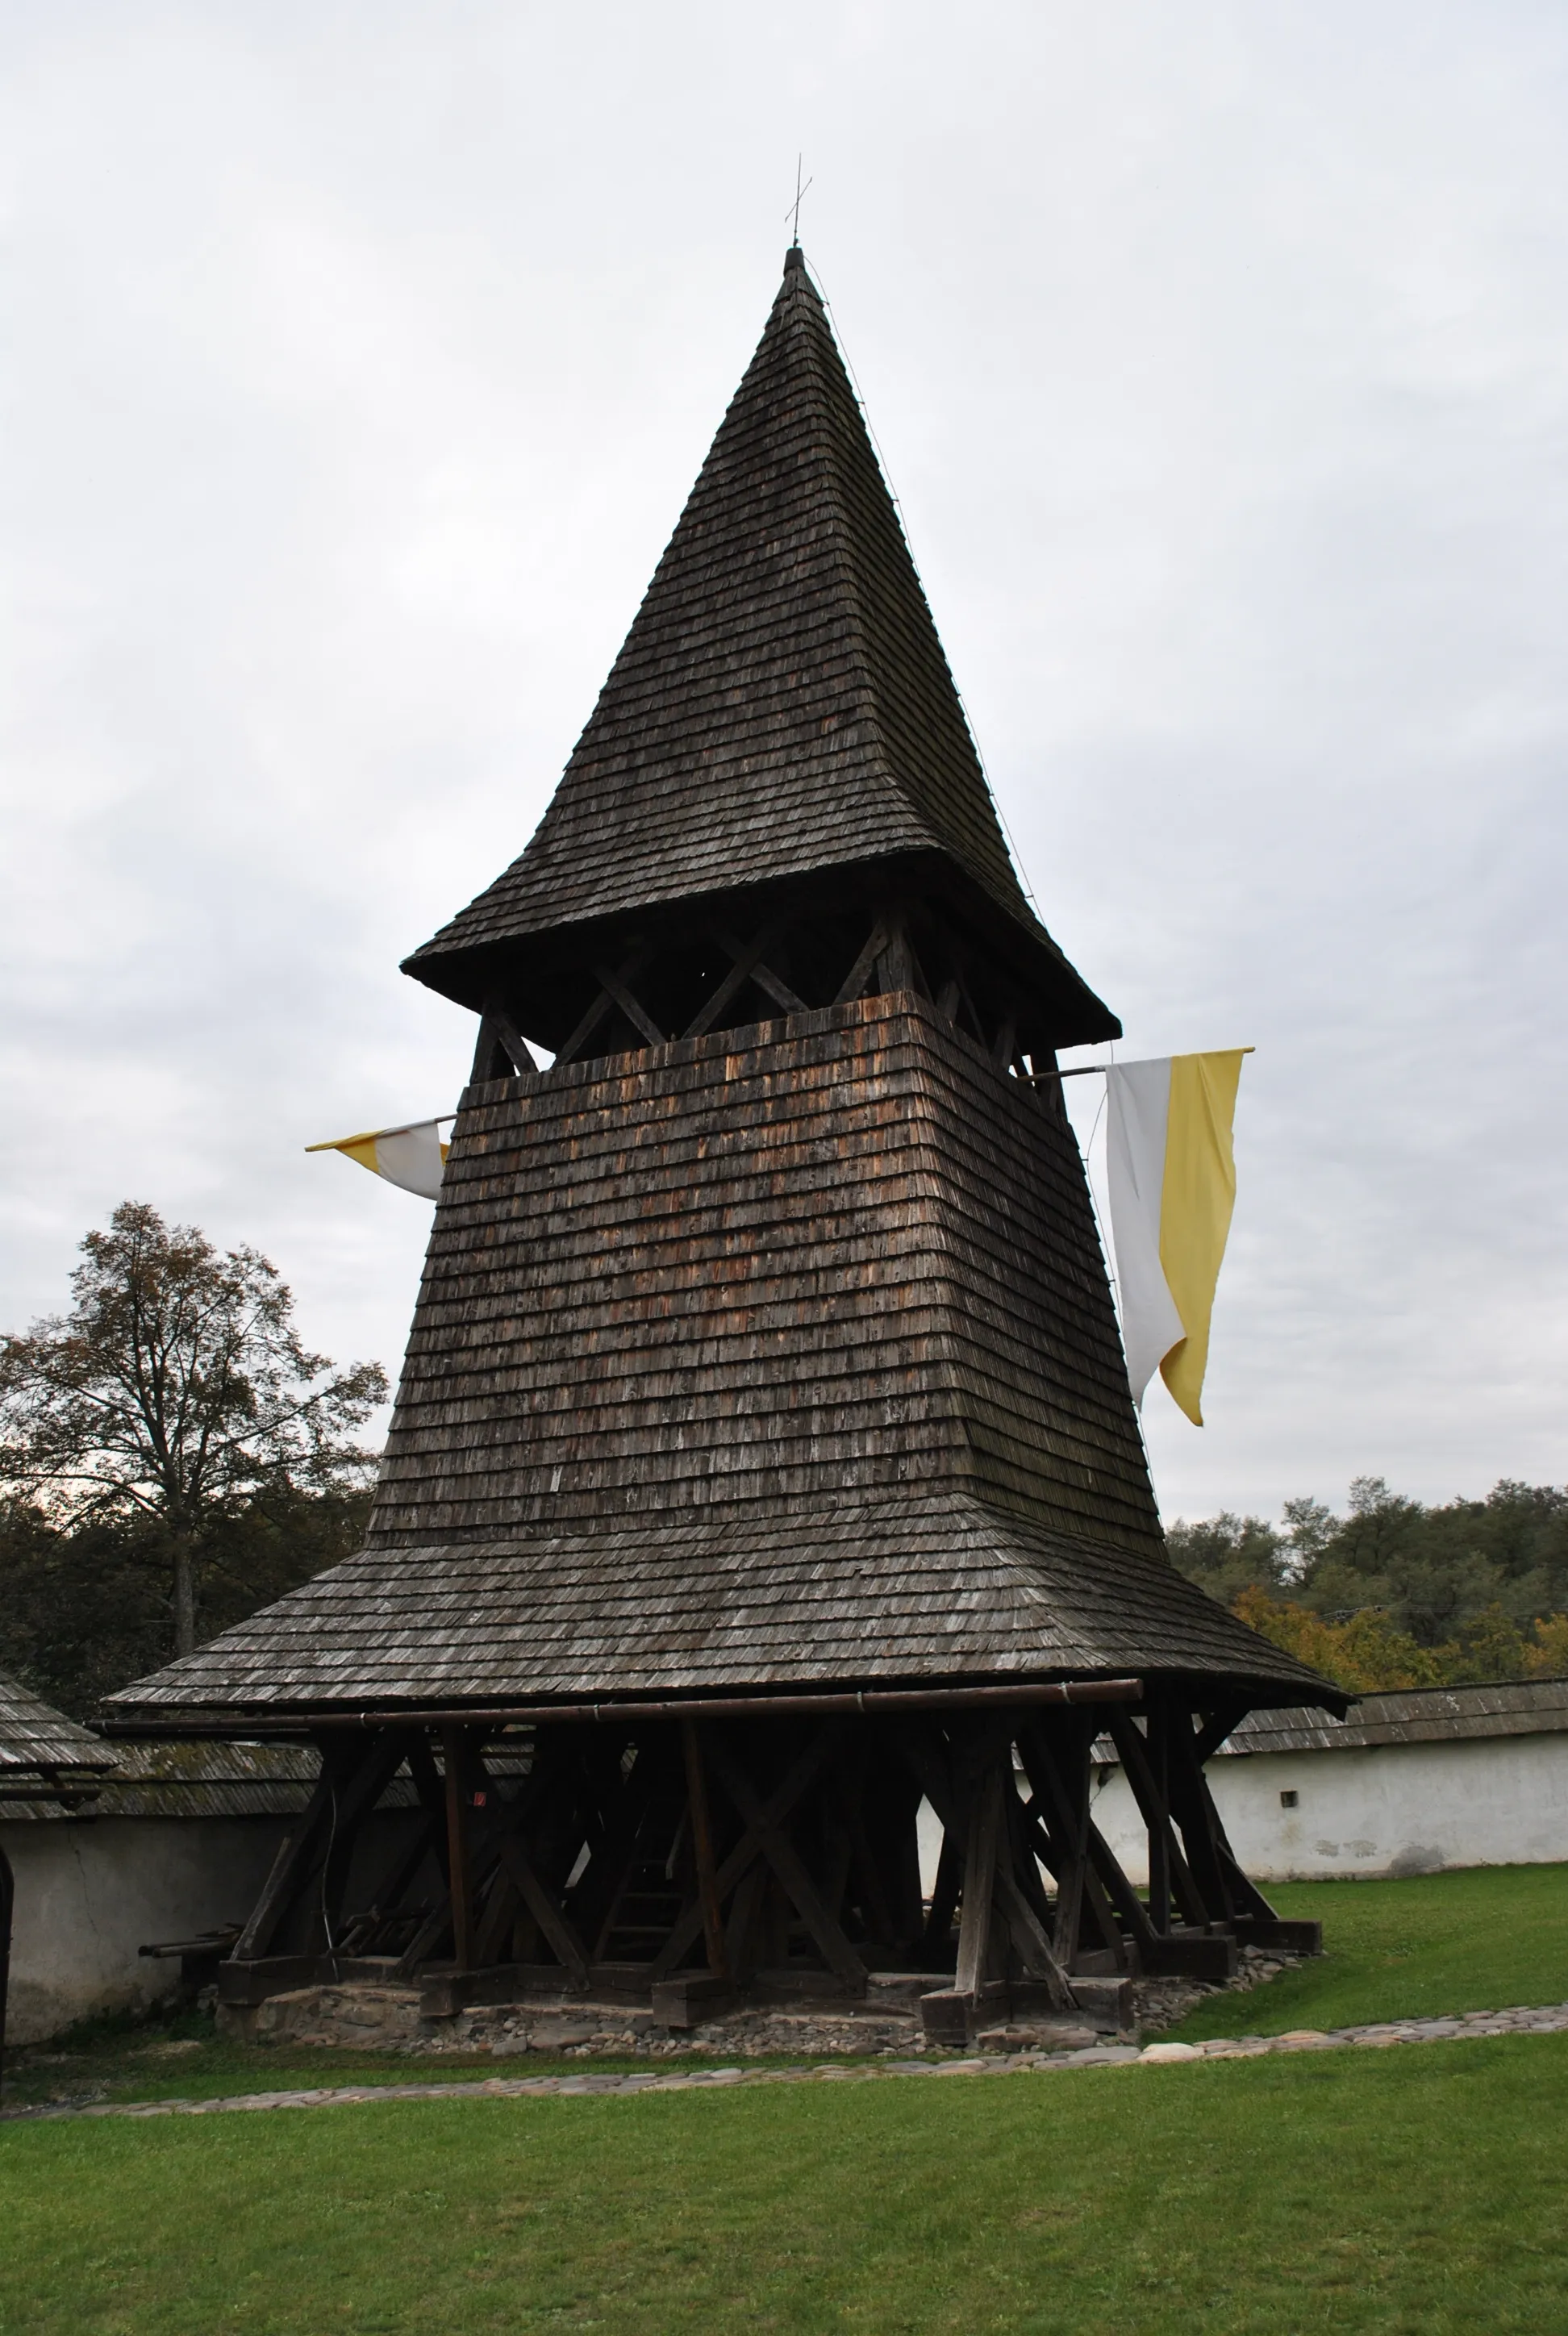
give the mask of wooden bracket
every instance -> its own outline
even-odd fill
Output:
[[[643,1016],[638,1005],[634,1015],[625,1001],[631,994],[624,986],[635,978],[648,962],[649,950],[646,942],[631,949],[614,973],[596,965],[591,970],[600,986],[592,1002],[556,1054],[555,1060],[561,1065],[575,1060],[613,1007],[619,1003],[644,1037],[654,1031],[650,1043],[664,1044],[665,1034]]]
[[[728,936],[718,935],[721,944],[734,959],[729,970],[681,1036],[689,1039],[704,1035],[735,998],[767,950],[773,948],[786,929],[783,920],[775,920],[765,924],[752,942],[742,946]]]
[[[834,1007],[855,1002],[861,997],[878,960],[887,945],[887,933],[883,920],[879,918],[833,1000]]]
[[[839,1723],[829,1723],[801,1755],[773,1795],[764,1804],[764,1813],[772,1827],[780,1825],[815,1781],[836,1747],[842,1731]],[[696,1898],[683,1910],[652,1967],[652,1978],[660,1981],[679,1966],[681,1960],[703,1931],[704,1918],[700,1900]],[[724,1859],[715,1877],[715,1890],[721,1905],[762,1852],[761,1843],[750,1829]]]
[[[1211,1919],[1202,1893],[1176,1841],[1166,1796],[1156,1780],[1146,1743],[1128,1713],[1106,1707],[1106,1723],[1150,1837],[1151,1915],[1157,1932],[1169,1926],[1162,1922],[1155,1876],[1157,1867],[1163,1864],[1188,1922],[1205,1927]]]
[[[470,1079],[471,1084],[482,1083],[493,1077],[534,1073],[538,1067],[531,1052],[514,1022],[497,998],[487,998],[482,1014]],[[497,1071],[494,1061],[499,1051],[506,1066]]]
[[[761,950],[753,955],[746,945],[729,933],[721,931],[717,937],[727,952],[738,962],[744,957],[752,956],[748,970],[750,979],[788,1014],[809,1011],[806,1002],[765,963]],[[783,927],[776,927],[769,936],[769,948],[781,935]]]
[[[813,1935],[830,1967],[855,1991],[863,1990],[867,1978],[866,1967],[823,1900],[809,1872],[778,1819],[774,1816],[725,1747],[715,1741],[710,1753],[712,1767],[747,1828],[747,1838],[755,1842]]]

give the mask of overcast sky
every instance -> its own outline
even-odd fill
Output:
[[[998,798],[1045,921],[1125,1023],[1125,1056],[1244,1043],[1236,1224],[1218,1303],[1204,1431],[1152,1390],[1146,1432],[1166,1516],[1326,1497],[1369,1471],[1427,1499],[1568,1476],[1564,849],[1568,835],[1568,10],[1510,0],[1046,5],[545,5],[9,0],[0,6],[5,657],[0,1325],[58,1306],[79,1235],[128,1194],[271,1254],[296,1289],[305,1335],[337,1357],[399,1362],[430,1212],[308,1141],[450,1106],[467,1070],[472,1023],[395,966],[522,847],[587,715],[774,297],[798,150],[813,177],[802,235],[854,369]],[[1100,1082],[1074,1084],[1086,1134]]]

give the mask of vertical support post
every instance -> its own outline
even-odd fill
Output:
[[[1167,1806],[1164,1773],[1164,1747],[1159,1732],[1151,1726],[1148,1748],[1159,1813],[1146,1810],[1149,1914],[1155,1932],[1167,1934],[1172,1927],[1172,1909],[1169,1826],[1164,1813]],[[1124,1774],[1133,1782],[1124,1761]]]
[[[451,1726],[442,1730],[445,1793],[445,1805],[454,1967],[459,1973],[471,1970],[473,1942],[472,1881],[468,1838],[465,1746],[463,1729]]]
[[[1064,1827],[1069,1845],[1065,1869],[1059,1874],[1054,1945],[1064,1969],[1073,1970],[1079,1947],[1086,1868],[1089,1798],[1090,1740],[1081,1726],[1065,1731],[1063,1769],[1067,1807],[1064,1814],[1070,1822]]]
[[[975,1795],[975,1812],[966,1854],[955,1981],[956,1992],[978,2000],[985,1977],[989,1945],[998,1839],[1002,1822],[1002,1780],[999,1768],[994,1763],[978,1784]]]
[[[709,1970],[716,1977],[728,1977],[728,1967],[716,1874],[710,1812],[701,1745],[696,1722],[687,1718],[681,1724],[697,1885]]]

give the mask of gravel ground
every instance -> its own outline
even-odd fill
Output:
[[[689,2072],[586,2073],[561,2078],[492,2078],[471,2083],[404,2084],[277,2091],[203,2100],[165,2100],[139,2104],[49,2104],[0,2113],[0,2121],[15,2122],[75,2117],[143,2117],[307,2107],[377,2101],[481,2097],[618,2095],[802,2081],[878,2082],[895,2077],[962,2077],[1139,2064],[1144,2066],[1349,2049],[1374,2049],[1498,2035],[1568,2032],[1568,2004],[1466,2013],[1457,2017],[1378,2023],[1329,2031],[1299,2030],[1271,2038],[1243,2036],[1199,2043],[1101,2044],[1058,2050],[890,2059],[748,2070],[740,2066]]]

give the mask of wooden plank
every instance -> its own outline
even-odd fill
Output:
[[[233,1948],[234,1959],[250,1961],[265,1956],[292,1908],[325,1858],[338,1853],[337,1876],[341,1878],[358,1824],[381,1794],[404,1757],[406,1739],[401,1730],[379,1730],[370,1742],[355,1748],[329,1741],[322,1746],[322,1772],[304,1814],[284,1836],[258,1900]]]
[[[398,1984],[406,1984],[414,1978],[422,1963],[430,1959],[451,1927],[450,1888],[444,1890],[424,1918],[396,1964],[394,1976]]]
[[[1074,2000],[1066,1971],[1050,1938],[1015,1874],[1004,1864],[997,1870],[996,1893],[1026,1973],[1044,1981],[1055,2004],[1062,2010],[1072,2009]],[[960,1937],[960,1971],[964,1959]]]
[[[861,997],[875,965],[886,947],[887,934],[882,920],[878,920],[832,1001],[835,1007],[855,1002]]]
[[[1002,1825],[1002,1779],[995,1766],[979,1782],[965,1857],[955,1983],[958,1993],[975,2000],[987,1976],[992,1911],[998,1867],[998,1839]]]
[[[1193,1757],[1195,1747],[1189,1713],[1174,1708],[1162,1714],[1168,1796],[1173,1814],[1180,1825],[1186,1858],[1211,1922],[1228,1925],[1235,1912],[1216,1836],[1217,1816]]]
[[[1235,1698],[1221,1703],[1203,1715],[1203,1723],[1194,1738],[1194,1756],[1200,1767],[1203,1766],[1228,1738],[1251,1707],[1246,1698]]]
[[[316,1786],[302,1815],[281,1839],[260,1894],[231,1952],[230,1961],[249,1961],[264,1958],[296,1893],[301,1866],[331,1806],[332,1793],[325,1777]]]
[[[722,1912],[717,1891],[714,1842],[702,1748],[696,1723],[689,1719],[680,1724],[691,1820],[692,1840],[709,1969],[716,1978],[729,1977]]]
[[[625,982],[611,968],[597,963],[592,968],[593,973],[609,997],[650,1045],[664,1045],[667,1036],[651,1017]]]
[[[1189,1734],[1184,1715],[1176,1715],[1171,1738],[1174,1757],[1183,1762],[1193,1823],[1202,1826],[1213,1854],[1222,1902],[1230,1917],[1246,1916],[1270,1922],[1278,1919],[1270,1902],[1245,1873],[1230,1843],[1211,1793],[1203,1763],[1203,1745],[1212,1737],[1218,1719],[1210,1721],[1198,1733]]]
[[[609,1013],[615,1001],[609,992],[601,985],[597,995],[555,1056],[556,1063],[563,1065],[573,1061]]]
[[[452,1727],[443,1730],[449,1891],[452,1913],[454,1964],[459,1971],[467,1971],[472,1965],[473,1932],[472,1883],[469,1851],[465,1739],[462,1730]]]
[[[533,1074],[538,1067],[531,1052],[510,1014],[497,998],[487,999],[482,1015],[470,1078],[472,1084],[508,1074],[493,1068],[495,1053],[499,1048],[512,1073]]]
[[[1151,1863],[1151,1917],[1159,1930],[1159,1911],[1154,1898],[1155,1850],[1158,1845],[1173,1887],[1189,1922],[1202,1926],[1210,1919],[1203,1899],[1174,1835],[1170,1812],[1154,1775],[1145,1741],[1128,1714],[1116,1707],[1107,1707],[1107,1725],[1149,1834]]]
[[[498,1853],[544,1935],[577,1987],[587,1989],[590,1961],[578,1934],[537,1872],[517,1833],[509,1831],[497,1843]]]
[[[751,1933],[757,1908],[768,1878],[768,1868],[759,1860],[754,1863],[737,1884],[732,1898],[725,1942],[726,1969],[738,1980],[745,1977],[755,1960],[751,1951]]]
[[[867,1977],[865,1965],[823,1903],[815,1883],[791,1841],[724,1744],[715,1741],[710,1754],[713,1768],[743,1820],[830,1965],[852,1989],[863,1989]]]
[[[732,966],[682,1036],[689,1039],[702,1035],[712,1027],[743,988],[754,967],[785,930],[784,920],[776,920],[765,924],[753,942],[737,951],[724,936],[719,936],[723,946],[735,957]]]
[[[788,1014],[810,1010],[806,1002],[766,964],[764,954],[759,951],[752,959],[749,978]],[[746,953],[746,945],[726,931],[717,935],[727,952],[737,958]],[[776,928],[768,945],[779,936]]]

